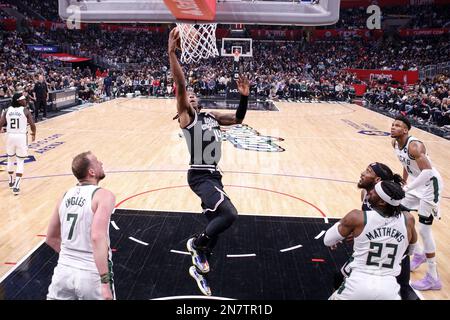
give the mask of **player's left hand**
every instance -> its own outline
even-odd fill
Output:
[[[0,133],[4,133],[5,132],[5,128],[3,127],[1,128],[0,129]]]
[[[335,250],[337,249],[339,244],[343,242],[341,241],[340,241],[335,244],[329,247],[330,249],[334,251]]]
[[[181,44],[181,40],[178,28],[176,27],[170,31],[169,36],[168,47],[169,53],[174,52],[178,49],[180,49]]]
[[[102,296],[104,300],[113,300],[113,297],[109,282],[105,284],[103,282],[101,285]]]
[[[248,78],[242,75],[240,75],[238,80],[236,81],[237,83],[238,89],[241,95],[248,96],[249,96],[250,90],[250,84]]]

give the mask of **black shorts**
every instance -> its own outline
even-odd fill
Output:
[[[219,171],[215,170],[214,171],[208,170],[200,170],[190,169],[188,172],[188,183],[190,187],[197,195],[202,201],[201,205],[203,209],[203,213],[215,212],[219,205],[224,201],[230,201],[228,196],[223,189],[223,185],[221,180],[222,176]]]

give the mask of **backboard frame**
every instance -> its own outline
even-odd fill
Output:
[[[233,48],[237,47],[241,47],[240,53],[240,57],[253,57],[253,47],[252,49],[253,40],[250,38],[222,38],[222,44],[220,52],[220,55],[224,57],[234,57],[234,50]],[[233,45],[233,42],[235,42],[238,41],[248,42],[249,44],[250,51],[249,52],[245,52],[242,50],[242,46],[237,45]],[[225,46],[226,42],[231,42],[231,53],[227,53],[225,50]]]
[[[340,0],[319,0],[319,3],[300,1],[300,2],[289,0],[279,1],[217,0],[215,23],[230,24],[241,23],[259,25],[291,25],[314,26],[335,24],[339,19]],[[59,15],[64,20],[76,20],[80,22],[93,23],[173,23],[177,22],[190,23],[209,23],[198,20],[182,21],[175,19],[162,0],[59,0]]]

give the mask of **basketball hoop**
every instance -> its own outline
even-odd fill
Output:
[[[216,42],[216,34],[217,23],[205,24],[193,24],[177,23],[177,28],[178,28],[181,40],[181,49],[182,53],[181,60],[184,63],[198,62],[202,59],[206,59],[210,57],[214,57],[219,55]]]

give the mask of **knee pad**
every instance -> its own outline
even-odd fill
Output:
[[[26,159],[17,157],[17,165],[16,174],[23,174],[24,170],[24,160]]]
[[[433,219],[433,215],[431,215],[428,217],[424,217],[419,215],[419,223],[422,224],[431,226],[434,218]]]
[[[419,231],[420,235],[421,235],[425,253],[434,253],[436,250],[435,242],[432,234],[431,225],[423,224],[424,223],[419,223]]]

